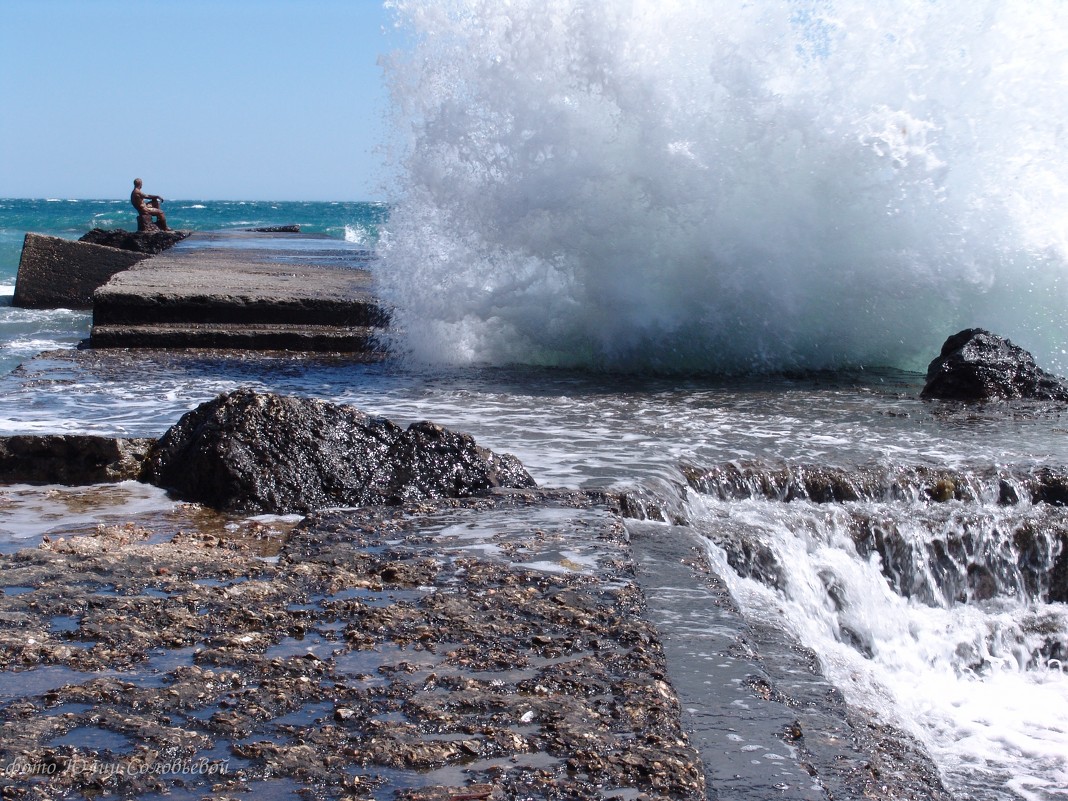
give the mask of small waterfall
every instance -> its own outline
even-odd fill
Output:
[[[988,468],[945,470],[922,466],[881,465],[853,471],[811,465],[750,462],[687,468],[689,521],[707,538],[709,557],[749,615],[787,624],[796,636],[819,654],[827,675],[855,702],[916,733],[936,755],[950,785],[969,799],[1060,799],[1068,785],[1068,521],[1062,501],[1066,472],[1058,469]]]

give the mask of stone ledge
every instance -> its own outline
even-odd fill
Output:
[[[360,353],[375,361],[383,356],[380,335],[390,316],[373,293],[373,275],[365,268],[372,256],[341,241],[307,235],[279,233],[213,232],[195,233],[178,246],[115,276],[94,293],[94,323],[88,344],[95,348],[202,348]]]
[[[29,233],[25,235],[12,305],[23,308],[61,308],[84,309],[92,308],[94,291],[118,273],[128,269],[146,258],[146,254],[100,245]]]
[[[137,479],[140,475],[142,463],[155,439],[129,439],[102,437],[90,435],[16,435],[0,438],[0,482],[12,483],[86,485],[107,482]]]
[[[385,358],[385,350],[377,341],[379,328],[302,325],[248,325],[196,324],[189,325],[93,325],[89,342],[90,347],[99,349],[120,348],[235,349],[293,351],[328,353],[360,353],[373,361]]]

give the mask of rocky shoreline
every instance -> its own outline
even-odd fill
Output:
[[[5,688],[49,680],[55,685],[8,701],[2,708],[2,767],[37,766],[36,773],[5,788],[2,798],[47,798],[108,792],[126,797],[185,790],[221,798],[282,784],[325,798],[568,798],[595,797],[704,798],[704,773],[679,724],[679,708],[654,628],[645,619],[622,524],[585,494],[525,492],[413,508],[320,513],[305,520],[282,540],[237,541],[180,532],[162,544],[138,526],[103,529],[92,535],[56,540],[2,559]],[[202,773],[173,775],[141,768],[166,762],[203,767]],[[506,522],[519,507],[524,525]]]
[[[425,422],[402,428],[346,407],[237,389],[191,411],[157,441],[25,436],[5,439],[0,464],[5,476],[51,480],[159,479],[192,502],[179,514],[72,532],[0,558],[0,769],[10,781],[0,798],[238,798],[250,793],[330,799],[696,799],[771,790],[806,800],[889,791],[897,798],[945,798],[933,764],[910,738],[850,709],[820,676],[815,658],[779,634],[753,631],[694,553],[685,529],[656,528],[635,547],[623,517],[640,515],[641,504],[625,494],[538,489],[516,459],[477,447],[471,438]],[[685,596],[707,585],[701,615],[718,606],[734,634],[705,643],[719,658],[720,690],[709,693],[707,665],[668,656],[652,616],[680,613],[665,587],[675,584]],[[226,522],[230,513],[304,513],[300,523]],[[184,473],[212,477],[208,493],[174,483]],[[751,748],[765,753],[755,769],[741,769]],[[692,711],[711,706],[715,723],[703,725]],[[346,499],[359,508],[317,511]],[[675,683],[687,688],[684,713]]]
[[[6,623],[0,644],[0,767],[10,779],[0,796],[5,799],[92,798],[105,793],[127,798],[286,797],[365,799],[713,799],[743,777],[758,790],[757,774],[789,798],[863,797],[946,799],[932,764],[910,739],[847,708],[796,645],[736,621],[737,634],[715,645],[744,679],[729,682],[741,708],[668,656],[651,616],[668,613],[665,603],[647,597],[681,568],[685,584],[715,582],[678,538],[656,567],[657,532],[634,551],[614,496],[566,491],[501,489],[480,497],[315,513],[289,529],[204,530],[137,521],[51,541],[0,558],[0,618]],[[750,745],[735,733],[756,725],[787,761],[739,772]],[[725,737],[738,756],[700,754],[690,738]],[[727,718],[704,731],[691,714],[701,704],[722,705]],[[720,587],[723,614],[738,613]],[[688,694],[683,712],[676,683]]]
[[[915,739],[847,703],[823,677],[816,657],[783,634],[745,620],[683,526],[684,512],[652,494],[538,490],[518,460],[480,448],[468,437],[425,422],[402,428],[352,409],[238,390],[190,413],[158,440],[22,436],[0,440],[0,481],[83,483],[146,479],[188,502],[172,518],[131,516],[123,523],[64,533],[0,559],[0,799],[237,799],[250,797],[403,801],[478,799],[702,799],[823,801],[843,798],[950,799],[930,758]],[[975,328],[952,337],[930,368],[924,399],[966,402],[1026,398],[1058,402],[1065,383],[1025,363],[1013,345]],[[888,481],[802,466],[800,472],[758,477],[762,492],[831,502]],[[124,315],[143,306],[151,316],[173,302],[160,282],[189,283],[174,258],[116,281]],[[751,491],[754,477],[692,466],[685,477],[696,490]],[[243,285],[211,298],[210,308],[277,311],[279,297],[250,296]],[[939,473],[919,482],[933,502],[947,501],[969,490],[960,477]],[[1017,484],[1037,499],[1060,504],[1066,479],[1060,473]],[[292,278],[293,265],[265,267],[227,256],[219,262],[253,277]],[[763,569],[761,554],[740,541],[734,569]],[[183,320],[212,342],[211,320]],[[261,522],[228,515],[304,515]],[[361,289],[342,311],[367,305]],[[181,300],[201,315],[202,297]],[[1065,587],[1063,559],[1052,592]],[[98,302],[99,327],[111,312]]]

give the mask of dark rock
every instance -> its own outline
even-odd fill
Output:
[[[188,236],[190,232],[173,230],[163,231],[158,229],[147,231],[130,232],[122,229],[112,229],[108,230],[95,228],[80,237],[78,241],[106,246],[149,255],[155,255],[167,249]]]
[[[300,233],[301,230],[300,225],[295,224],[293,225],[285,225],[258,227],[243,229],[249,232],[260,233]]]
[[[741,531],[727,533],[716,531],[711,540],[725,551],[728,563],[734,571],[744,578],[751,578],[777,590],[786,590],[786,572],[777,554],[768,544],[749,532]]]
[[[13,299],[13,306],[25,308],[62,308],[87,309],[93,306],[93,292],[116,274],[127,270],[148,255],[96,244],[29,233],[25,235]]]
[[[1027,483],[1030,489],[1033,503],[1045,503],[1055,506],[1068,506],[1068,472],[1063,468],[1042,467],[1036,470]]]
[[[80,485],[136,479],[141,471],[143,460],[153,444],[151,439],[124,439],[100,437],[88,435],[18,435],[0,438],[0,483],[32,483]]]
[[[1000,479],[998,487],[998,501],[999,505],[1016,505],[1020,503],[1020,496],[1017,487],[1011,482],[1005,479]]]
[[[517,458],[509,454],[495,454],[491,451],[477,446],[470,435],[453,432],[430,421],[412,424],[395,442],[388,453],[389,478],[385,484],[385,497],[390,503],[413,501],[429,498],[463,497],[501,487],[525,488],[536,485]]]
[[[855,510],[851,533],[858,554],[865,560],[877,553],[881,571],[895,593],[931,606],[987,600],[998,595],[1022,596],[1034,601],[1053,602],[1068,599],[1068,530],[1057,510],[1037,508],[1033,516],[1014,523],[1004,522],[992,533],[983,526],[969,525],[949,526],[929,539],[917,539],[908,528],[900,528],[887,518]]]
[[[271,513],[306,512],[322,508],[404,502],[432,498],[469,496],[497,487],[533,487],[534,482],[514,457],[495,454],[476,445],[471,437],[428,423],[413,424],[406,432],[388,420],[370,416],[354,408],[316,400],[257,393],[244,389],[222,395],[185,415],[158,442],[145,465],[144,480],[167,489],[182,498],[229,511]]]
[[[1055,513],[1049,520],[1027,521],[1014,532],[1012,541],[1019,572],[1030,597],[1037,597],[1049,603],[1068,603],[1068,528]]]
[[[1049,587],[1047,599],[1050,603],[1068,603],[1068,532],[1061,531],[1059,535],[1059,553],[1049,574]]]
[[[1068,402],[1068,382],[1039,368],[1031,354],[1007,340],[982,329],[967,329],[947,338],[938,357],[930,363],[921,397],[927,399],[974,401],[1009,399],[1026,399]]]
[[[656,479],[647,480],[642,486],[629,489],[617,495],[620,514],[624,517],[639,520],[651,520],[679,526],[689,525],[689,515],[685,504],[686,487]]]
[[[681,469],[690,487],[701,493],[723,500],[739,500],[751,498],[764,498],[788,502],[801,500],[817,503],[845,502],[874,497],[880,493],[889,491],[889,487],[879,486],[881,478],[885,483],[889,478],[867,475],[862,471],[852,471],[812,464],[803,464],[778,467],[740,462],[713,466],[707,469],[691,465],[682,465]]]

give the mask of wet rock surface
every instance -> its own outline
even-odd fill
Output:
[[[535,483],[516,458],[478,447],[472,438],[425,421],[403,429],[384,418],[368,416],[356,409],[315,400],[239,390],[224,394],[182,417],[157,443],[146,463],[143,479],[173,492],[180,498],[229,511],[285,514],[333,507],[405,502],[433,498],[471,496],[498,487],[532,487]]]
[[[962,469],[924,465],[874,465],[849,469],[811,463],[771,464],[765,462],[740,460],[708,467],[684,464],[680,468],[690,488],[719,500],[727,501],[759,498],[784,502],[838,503],[858,501],[928,501],[938,503],[953,501],[977,502],[987,500],[1003,505],[1033,504],[1068,505],[1068,468],[1049,466],[1037,467],[1005,465]]]
[[[78,241],[107,246],[149,255],[155,255],[171,247],[190,235],[190,231],[179,231],[175,230],[129,231],[122,229],[105,229],[95,228],[80,237]]]
[[[80,485],[137,479],[141,472],[143,460],[154,443],[152,439],[131,439],[100,437],[89,435],[16,435],[0,437],[0,483],[30,483]]]
[[[679,702],[669,681],[658,633],[646,618],[624,529],[617,517],[585,494],[529,491],[428,504],[316,514],[283,537],[239,538],[176,531],[167,542],[135,523],[59,539],[0,558],[0,767],[5,773],[4,799],[125,797],[246,798],[256,795],[333,799],[579,798],[698,799],[706,797],[702,764],[681,729]]]
[[[948,338],[944,344],[939,355],[930,363],[921,397],[927,399],[967,401],[979,401],[1015,399],[1068,402],[1068,382],[1039,368],[1031,354],[1008,340],[982,329],[966,329]]]

